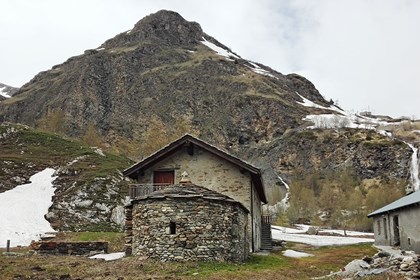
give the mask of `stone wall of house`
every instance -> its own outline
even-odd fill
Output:
[[[137,200],[133,202],[132,213],[132,238],[130,242],[133,255],[141,256],[164,261],[228,261],[241,262],[248,258],[249,250],[247,212],[239,203],[234,203],[196,197],[194,198],[173,198]]]
[[[420,222],[417,222],[420,214],[420,207],[410,207],[382,215],[374,216],[374,221],[375,244],[379,245],[394,246],[399,244],[402,250],[406,250],[415,251],[416,253],[420,253]],[[396,223],[396,217],[398,217],[398,226]]]
[[[251,175],[247,172],[242,172],[238,167],[227,161],[196,146],[195,146],[193,155],[188,154],[187,147],[184,147],[173,155],[146,170],[143,176],[138,178],[140,184],[149,184],[153,182],[153,171],[160,170],[175,170],[175,184],[179,183],[182,173],[186,170],[192,183],[198,185],[202,186],[226,195],[237,201],[242,203],[254,217],[254,223],[261,219],[261,203],[256,192],[255,192],[253,209],[256,211],[251,211]],[[260,239],[255,236],[260,232],[259,226],[254,225],[254,246],[255,250],[259,250],[260,246]],[[251,215],[249,219],[248,235],[252,237]]]
[[[189,155],[186,147],[184,147],[171,156],[146,170],[143,176],[139,177],[139,183],[149,184],[153,182],[153,171],[160,170],[175,170],[175,184],[178,184],[181,178],[181,174],[186,170],[192,183],[197,185],[202,186],[226,195],[240,202],[250,211],[251,185],[251,179],[250,174],[246,172],[242,173],[238,167],[227,161],[196,146],[194,146],[194,155]]]
[[[375,240],[375,244],[380,245],[390,246],[394,246],[395,244],[395,240],[393,218],[394,214],[389,214],[379,215],[374,217],[374,228]]]
[[[262,213],[262,206],[260,200],[258,199],[258,195],[254,188],[252,194],[253,200],[252,198],[253,204],[252,209],[252,213],[254,217],[253,222],[254,241],[253,242],[254,250],[257,251],[261,248],[261,241],[262,225],[261,221]],[[251,220],[249,222],[251,225]]]
[[[400,212],[399,217],[400,233],[401,249],[406,250],[414,251],[418,254],[420,254],[420,219],[419,221],[420,213],[420,207],[418,206],[404,209]]]

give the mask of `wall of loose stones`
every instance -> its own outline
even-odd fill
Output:
[[[248,258],[249,252],[249,246],[247,226],[248,220],[246,211],[237,203],[215,200],[210,200],[194,197],[196,198],[175,198],[136,200],[133,206],[132,237],[132,250],[134,255],[147,257],[153,259],[165,261],[226,261],[241,262]],[[170,222],[175,223],[175,233],[171,234]]]
[[[101,253],[108,253],[108,242],[67,242],[61,241],[63,242],[49,241],[35,241],[31,243],[30,248],[36,252],[42,254],[51,254],[74,255],[85,255]]]

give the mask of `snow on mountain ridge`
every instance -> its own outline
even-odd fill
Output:
[[[7,87],[5,86],[1,87],[0,85],[0,96],[2,96],[6,98],[11,98],[11,97],[8,93],[8,91],[6,91]]]
[[[205,45],[214,51],[219,55],[226,58],[228,60],[232,61],[232,58],[239,59],[241,59],[241,57],[233,53],[226,49],[220,47],[208,41],[203,37],[201,43]],[[246,60],[251,66],[247,65],[254,73],[260,74],[266,76],[267,76],[278,79],[279,78],[275,76],[268,71],[262,68],[258,65],[252,61]]]
[[[241,58],[229,51],[216,45],[211,42],[207,41],[204,37],[202,37],[203,41],[200,42],[214,51],[219,55],[224,57],[228,59],[231,59],[231,57],[236,58]]]
[[[18,90],[18,88],[16,88],[9,86],[5,84],[0,83],[0,97],[5,98],[11,98]]]

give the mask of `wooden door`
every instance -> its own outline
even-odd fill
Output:
[[[154,171],[153,182],[154,185],[173,185],[174,183],[174,171],[172,170],[170,171]]]

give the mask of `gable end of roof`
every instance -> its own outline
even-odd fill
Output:
[[[216,155],[233,164],[249,172],[254,183],[261,201],[264,203],[268,203],[265,193],[262,178],[261,170],[258,168],[234,156],[227,153],[208,143],[189,134],[185,134],[185,135],[162,148],[146,158],[135,164],[123,171],[123,175],[127,176],[133,179],[136,179],[136,173],[143,169],[145,169],[155,164],[167,156],[174,153],[185,144],[191,143],[211,153]]]

